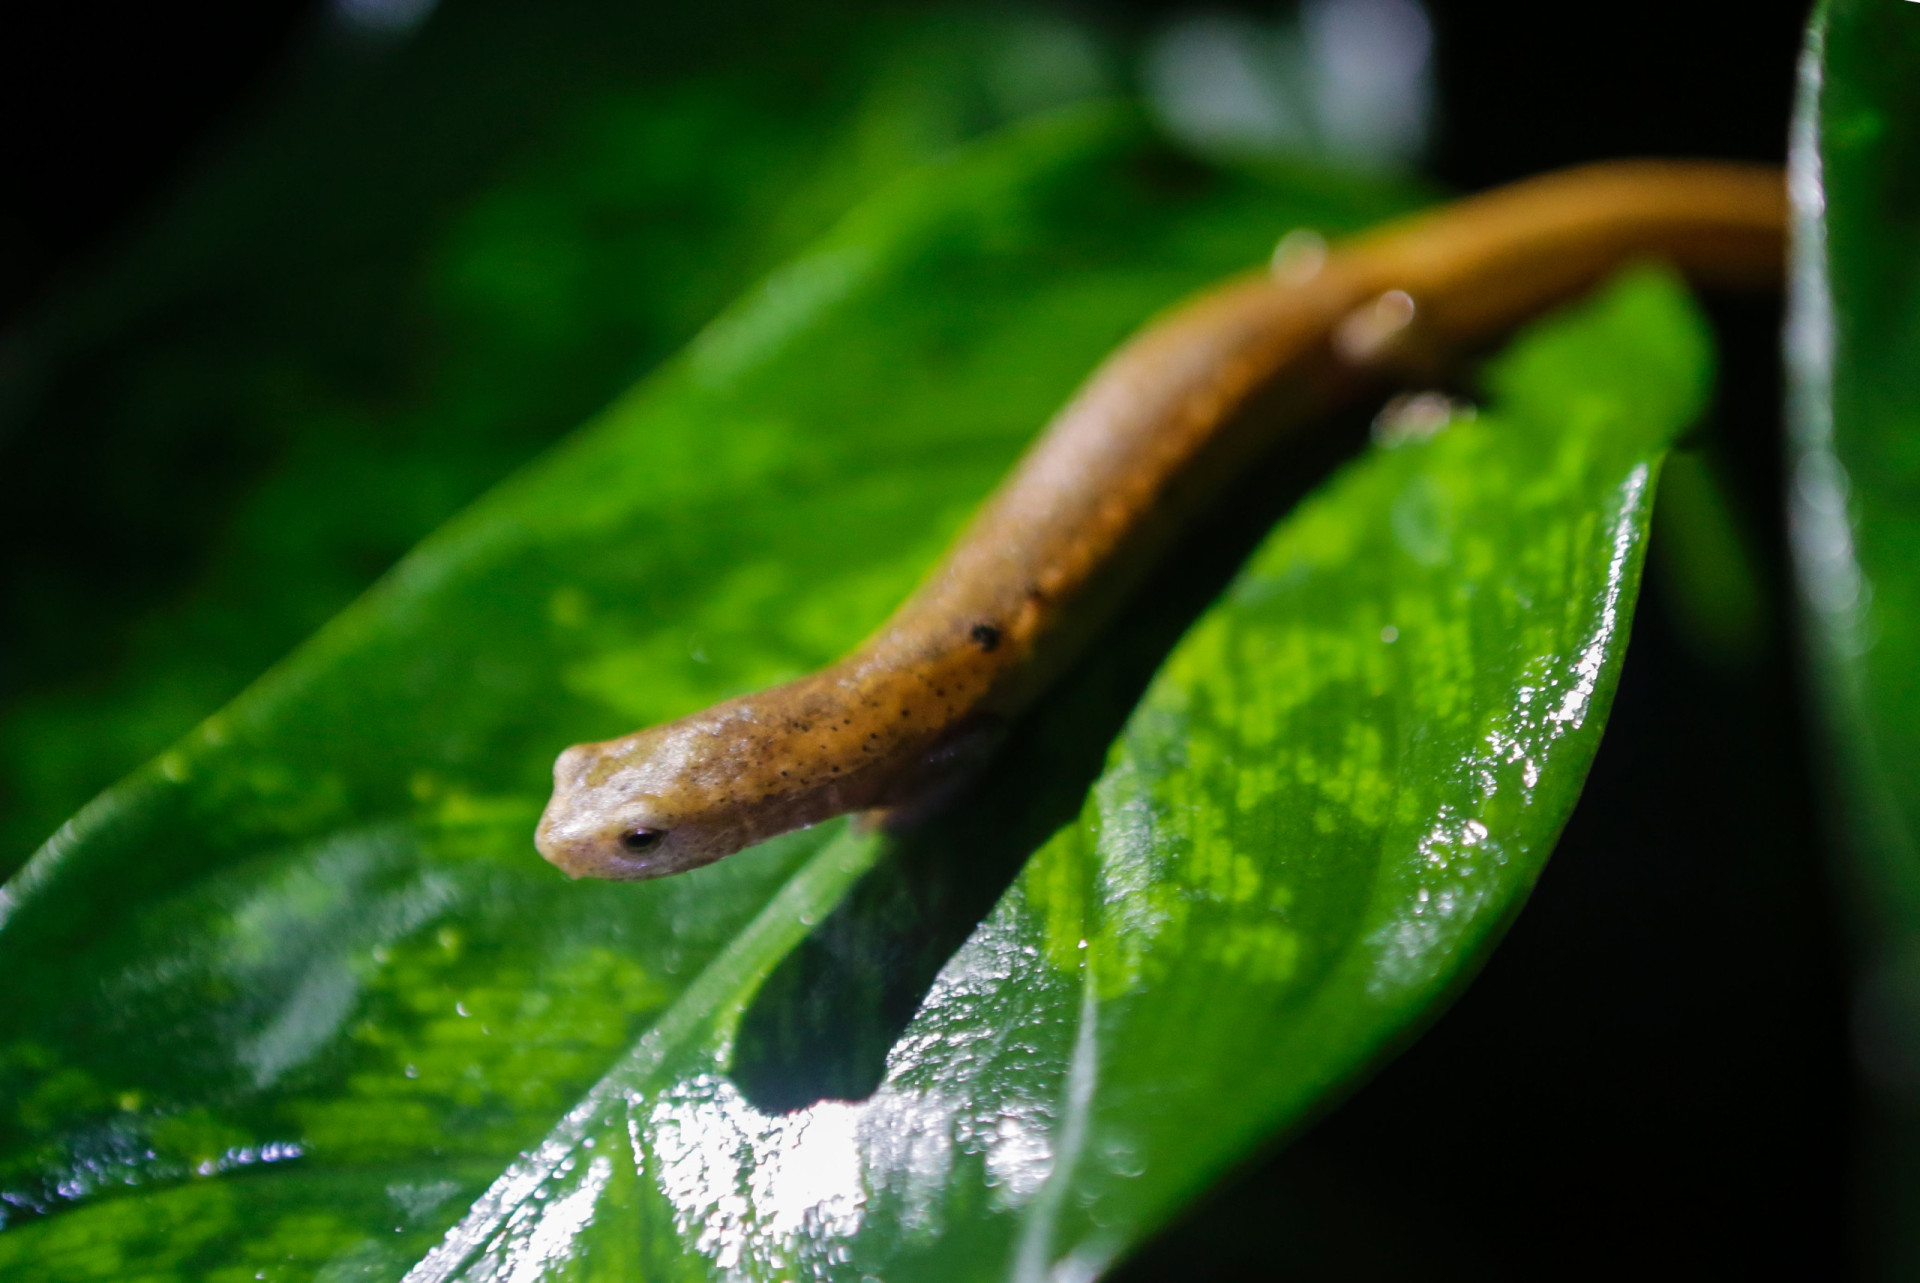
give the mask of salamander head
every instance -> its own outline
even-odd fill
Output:
[[[767,832],[756,820],[755,807],[735,796],[740,762],[726,737],[679,722],[603,743],[577,745],[561,753],[554,766],[554,791],[536,832],[535,843],[543,857],[573,877],[637,880],[665,876],[708,864],[752,844]]]

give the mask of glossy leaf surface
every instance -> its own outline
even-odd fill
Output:
[[[1178,294],[1259,257],[1291,225],[1353,226],[1393,198],[1323,182],[1262,183],[1192,168],[1113,115],[1082,113],[1009,135],[889,194],[775,277],[585,433],[468,512],[222,715],[84,813],[6,891],[0,963],[35,982],[0,995],[0,1186],[21,1216],[0,1237],[8,1279],[399,1277],[1043,1277],[1058,1263],[1085,1276],[1170,1216],[1213,1176],[1359,1072],[1447,993],[1522,900],[1581,786],[1625,643],[1657,457],[1705,394],[1701,323],[1665,278],[1640,277],[1535,334],[1493,369],[1485,414],[1362,458],[1291,515],[1163,662],[1194,609],[1174,585],[1221,574],[1240,535],[1224,528],[1170,573],[1014,742],[985,790],[948,822],[892,847],[825,825],[684,877],[643,885],[565,884],[527,842],[556,747],[673,715],[825,661],[865,633],[902,595],[1048,412],[1119,337]],[[823,1089],[878,1088],[860,1103],[811,1102]]]
[[[1920,84],[1911,73],[1920,62],[1920,7],[1836,0],[1816,15],[1803,67],[1792,171],[1796,242],[1787,348],[1793,382],[1794,475],[1792,513],[1796,556],[1821,667],[1839,717],[1841,768],[1879,894],[1875,911],[1893,923],[1920,923],[1920,590],[1920,385],[1913,376],[1920,347]]]

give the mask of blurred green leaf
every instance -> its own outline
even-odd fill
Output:
[[[1679,634],[1700,657],[1721,671],[1748,669],[1759,660],[1766,642],[1769,617],[1767,595],[1751,537],[1733,506],[1720,471],[1705,451],[1685,450],[1674,452],[1663,465],[1652,555],[1664,565]]]
[[[1802,64],[1790,165],[1794,242],[1786,339],[1791,439],[1791,530],[1815,676],[1826,706],[1832,792],[1844,810],[1854,859],[1850,873],[1859,947],[1851,1030],[1865,1088],[1863,1238],[1872,1269],[1886,1277],[1908,1277],[1920,1269],[1920,1225],[1911,1213],[1920,1193],[1920,386],[1913,375],[1920,348],[1920,85],[1911,73],[1920,62],[1920,6],[1831,0],[1814,13]]]
[[[1008,133],[891,190],[753,291],[673,362],[572,440],[471,508],[232,706],[79,815],[3,893],[0,966],[35,979],[0,996],[0,1188],[20,1222],[0,1235],[0,1272],[10,1279],[468,1277],[1087,1276],[1167,1219],[1227,1166],[1304,1117],[1411,1031],[1468,973],[1523,899],[1582,785],[1626,642],[1658,458],[1707,391],[1704,326],[1666,277],[1642,274],[1534,333],[1490,369],[1488,409],[1432,438],[1367,453],[1292,514],[1161,664],[1197,602],[1149,596],[1018,736],[984,794],[928,833],[886,843],[831,824],[658,884],[566,884],[529,843],[556,748],[664,718],[827,661],[883,618],[1084,371],[1157,307],[1264,254],[1293,225],[1341,231],[1392,211],[1405,197],[1303,172],[1264,179],[1196,167],[1111,110],[1081,110]],[[811,1102],[808,1031],[887,1029],[863,1102]],[[890,952],[919,967],[915,911],[967,940],[905,1005],[835,984],[835,956],[865,974]]]
[[[1920,348],[1920,85],[1909,72],[1920,63],[1920,7],[1834,0],[1816,15],[1803,68],[1792,175],[1796,240],[1788,337],[1795,455],[1792,488],[1795,552],[1822,676],[1840,718],[1847,790],[1892,921],[1920,923],[1920,615],[1920,392],[1912,373]]]
[[[310,39],[272,96],[130,242],[11,335],[0,373],[0,470],[11,483],[0,531],[13,550],[0,581],[0,877],[92,795],[179,736],[338,611],[430,530],[679,347],[735,295],[900,171],[1000,123],[1103,90],[1109,72],[1098,36],[1058,18],[1004,11],[883,13],[868,5],[778,7],[728,0],[695,8],[460,0],[400,49],[332,35]]]

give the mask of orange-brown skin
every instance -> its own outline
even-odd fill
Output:
[[[1426,377],[1639,258],[1666,260],[1705,287],[1776,287],[1782,273],[1786,199],[1778,170],[1710,163],[1627,162],[1591,166],[1536,178],[1389,224],[1325,255],[1314,248],[1277,256],[1273,269],[1227,282],[1154,322],[1105,361],[1049,426],[924,583],[861,648],[822,672],[618,739],[568,748],[556,762],[554,794],[536,834],[541,854],[574,877],[648,878],[700,866],[772,836],[846,812],[908,806],[937,787],[970,742],[1023,709],[1076,654],[1171,541],[1180,524],[1254,454],[1333,407],[1391,382]]]

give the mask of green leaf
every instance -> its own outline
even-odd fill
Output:
[[[1920,603],[1920,389],[1912,374],[1920,348],[1920,85],[1910,73],[1920,62],[1920,6],[1835,0],[1816,13],[1804,59],[1791,165],[1795,239],[1787,345],[1794,452],[1791,513],[1797,568],[1810,621],[1817,667],[1838,722],[1841,778],[1876,891],[1871,912],[1896,931],[1920,924]]]
[[[1866,1253],[1885,1277],[1906,1277],[1920,1269],[1920,1233],[1911,1214],[1920,1189],[1920,895],[1920,387],[1913,378],[1920,339],[1920,90],[1911,72],[1920,62],[1920,6],[1832,0],[1815,11],[1803,56],[1790,162],[1794,239],[1786,336],[1791,463],[1790,526],[1814,675],[1827,712],[1829,783],[1846,819],[1858,954],[1852,1014],[1872,1155],[1861,1220]]]
[[[1191,629],[1186,627],[1300,475],[1263,471],[1019,733],[978,800],[908,841],[824,826],[658,884],[568,884],[529,849],[553,751],[803,671],[853,644],[896,603],[1051,410],[1117,339],[1188,289],[1259,259],[1295,224],[1342,231],[1397,207],[1402,196],[1301,173],[1263,179],[1196,168],[1111,111],[1080,111],[1004,135],[874,201],[707,330],[685,354],[571,441],[472,508],[227,710],[78,816],[4,891],[0,966],[36,981],[0,993],[0,1187],[21,1220],[0,1235],[0,1274],[16,1279],[456,1277],[959,1277],[1095,1273],[1265,1138],[1296,1124],[1413,1029],[1466,976],[1530,887],[1591,762],[1628,630],[1658,456],[1705,396],[1703,326],[1670,280],[1642,274],[1534,333],[1489,372],[1490,407],[1434,436],[1368,452],[1284,521]],[[815,1101],[823,1088],[875,1089],[861,1102]]]
[[[0,876],[9,875],[78,806],[177,738],[352,600],[421,538],[676,350],[736,295],[897,174],[1003,122],[1100,91],[1106,71],[1097,34],[1059,19],[997,10],[882,12],[862,1],[834,7],[726,0],[696,7],[444,5],[417,38],[370,63],[362,41],[314,38],[268,110],[210,161],[125,251],[19,328],[0,376],[0,471],[12,484],[0,534],[15,550],[0,567]]]

